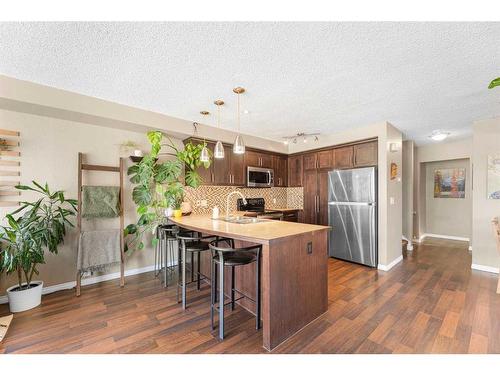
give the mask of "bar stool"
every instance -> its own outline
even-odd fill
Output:
[[[179,287],[181,288],[182,296],[181,298],[182,302],[182,308],[185,309],[187,304],[186,297],[186,286],[194,282],[197,282],[197,289],[200,290],[201,281],[209,278],[200,272],[200,258],[201,252],[209,250],[209,244],[206,240],[214,239],[217,236],[202,236],[201,233],[190,231],[181,231],[175,236],[179,242],[179,247],[178,258],[179,274],[181,279],[181,283],[177,282],[177,301],[179,302]],[[186,282],[186,263],[187,253],[191,253],[191,265],[190,269],[191,277],[191,282]],[[196,252],[197,258],[197,270],[194,269],[194,256]],[[195,273],[198,277],[194,280]]]
[[[166,224],[157,226],[157,233],[158,243],[156,247],[155,258],[155,277],[163,270],[164,272],[164,287],[168,287],[168,274],[173,275],[175,268],[175,266],[167,264],[170,258],[171,263],[174,259],[175,245],[178,242],[176,237],[180,230],[179,227],[174,224]]]
[[[211,328],[214,329],[214,311],[218,311],[219,315],[219,339],[224,340],[224,307],[230,304],[233,311],[236,303],[235,302],[243,298],[247,298],[254,302],[256,306],[255,316],[256,318],[256,330],[260,329],[261,303],[261,290],[260,279],[261,267],[260,254],[262,249],[262,245],[256,245],[240,248],[235,248],[233,239],[219,239],[214,241],[210,242],[209,246],[211,250],[212,259],[211,264]],[[234,285],[235,281],[235,267],[247,265],[256,262],[256,300],[236,289]],[[224,266],[231,266],[231,289],[230,302],[224,303]],[[217,298],[217,279],[219,279],[219,291],[218,306],[216,306]],[[223,247],[219,246],[224,242],[229,247]],[[241,296],[235,299],[235,293],[237,293]],[[217,264],[219,270],[217,275]]]

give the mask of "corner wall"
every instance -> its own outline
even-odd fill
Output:
[[[474,165],[473,184],[473,238],[472,267],[498,273],[500,264],[500,256],[497,251],[494,237],[492,232],[491,219],[496,216],[500,216],[500,200],[490,199],[487,198],[487,159],[488,155],[500,154],[500,118],[475,122],[473,126],[473,161]]]

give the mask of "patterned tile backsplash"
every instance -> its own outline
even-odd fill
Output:
[[[228,194],[235,190],[239,190],[246,198],[264,198],[266,203],[266,208],[272,209],[283,208],[290,208],[303,209],[303,187],[297,187],[290,188],[286,187],[262,188],[237,188],[230,186],[208,186],[203,185],[195,189],[186,187],[185,193],[185,200],[191,203],[194,213],[205,214],[211,213],[212,207],[218,206],[222,213],[226,208],[226,199]],[[238,196],[235,195],[231,197],[231,209],[236,209],[236,203]],[[203,200],[207,201],[206,207],[200,206]]]

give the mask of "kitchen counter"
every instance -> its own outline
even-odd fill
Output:
[[[319,231],[325,231],[330,228],[325,226],[307,224],[286,222],[277,220],[264,220],[258,223],[244,224],[231,223],[221,220],[215,219],[211,219],[210,215],[199,215],[193,214],[188,216],[184,216],[180,218],[171,218],[170,221],[184,228],[198,231],[204,233],[242,240],[260,244],[269,244],[270,242],[284,239],[298,235],[308,233]]]
[[[327,269],[328,265],[327,238],[329,227],[272,220],[265,220],[257,223],[243,224],[230,223],[220,220],[212,220],[209,215],[193,215],[169,219],[180,227],[208,234],[235,239],[235,247],[262,244],[261,261],[261,280],[263,347],[272,350],[312,321],[327,311],[328,301],[328,288]],[[255,263],[237,268],[235,283],[235,288],[251,296],[255,301]],[[243,299],[239,304],[251,312],[255,312],[255,304],[250,300]],[[209,270],[210,254],[206,252],[202,261],[204,270]],[[229,287],[229,281],[225,285]]]

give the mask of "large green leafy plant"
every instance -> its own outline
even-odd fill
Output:
[[[204,144],[198,144],[186,143],[184,150],[179,150],[173,143],[170,138],[159,131],[152,131],[147,134],[151,147],[150,153],[144,156],[141,161],[135,164],[128,169],[130,180],[135,186],[132,193],[132,198],[136,205],[139,216],[137,223],[128,225],[125,229],[125,234],[128,238],[126,249],[144,249],[143,234],[149,231],[153,234],[153,246],[158,242],[155,235],[157,226],[163,224],[166,220],[164,212],[167,207],[180,208],[184,195],[184,185],[196,188],[202,181],[196,170],[202,166],[206,168],[210,167],[210,162],[201,162],[200,157]],[[168,148],[166,155],[172,156],[172,159],[160,163],[157,159],[163,145]],[[164,136],[168,143],[162,144]],[[184,168],[184,180],[182,178]]]
[[[492,89],[497,86],[500,86],[500,77],[497,78],[491,81],[488,87],[490,89]]]
[[[44,263],[44,252],[46,248],[52,253],[58,253],[58,245],[62,243],[65,235],[67,226],[75,226],[69,219],[76,214],[77,200],[66,198],[63,191],[50,191],[48,185],[43,186],[32,180],[32,186],[22,185],[17,185],[16,189],[33,191],[41,196],[34,202],[22,202],[21,207],[5,216],[8,225],[0,227],[0,272],[12,273],[16,272],[18,279],[18,290],[29,289],[33,276],[38,274],[37,266]]]

